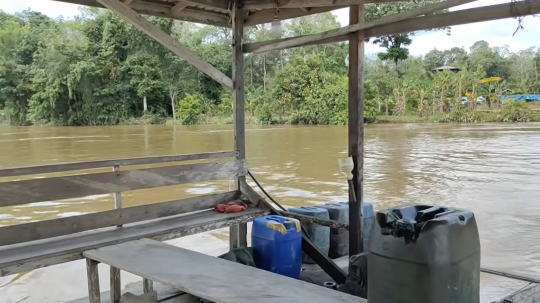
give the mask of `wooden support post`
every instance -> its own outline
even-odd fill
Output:
[[[153,281],[145,278],[143,278],[143,293],[146,294],[151,294],[154,290],[153,285]]]
[[[86,259],[87,271],[88,288],[89,296],[89,303],[101,303],[100,293],[99,278],[98,266],[99,262],[90,259]]]
[[[122,207],[122,199],[121,192],[115,192],[114,195],[115,209],[121,209]],[[115,165],[114,167],[113,165],[113,172],[117,172],[121,170],[120,169],[119,165]],[[117,227],[122,227],[121,223],[120,225],[117,225]]]
[[[110,299],[111,303],[115,303],[120,302],[121,292],[121,273],[120,269],[110,266]]]
[[[244,77],[244,56],[242,47],[243,45],[244,23],[243,0],[236,0],[233,2],[232,17],[233,43],[232,42],[233,52],[233,87],[234,109],[234,148],[237,153],[237,159],[246,159],[245,131],[245,119],[244,110],[245,106]],[[247,225],[245,223],[230,227],[230,248],[243,247],[247,247]],[[245,176],[235,178],[235,189],[240,190],[240,182],[245,182]]]
[[[348,109],[349,113],[348,124],[348,132],[349,154],[353,159],[355,165],[353,171],[353,188],[356,195],[356,202],[351,202],[349,206],[349,255],[351,256],[359,253],[363,251],[363,216],[362,212],[363,192],[363,160],[364,144],[363,140],[364,136],[364,81],[363,72],[364,50],[364,40],[363,33],[360,32],[351,34],[349,42],[349,92]],[[364,23],[364,5],[350,6],[350,25]]]

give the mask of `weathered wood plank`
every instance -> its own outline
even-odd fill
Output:
[[[233,191],[231,192],[215,194],[165,202],[149,204],[125,208],[55,219],[8,226],[0,227],[0,246],[9,245],[67,235],[102,228],[116,226],[161,218],[198,211],[209,209],[220,203],[225,203],[237,200],[239,197],[239,192]]]
[[[43,240],[0,247],[0,277],[33,270],[39,268],[81,259],[83,251],[133,240],[147,238],[164,241],[226,227],[253,220],[254,218],[268,214],[267,210],[249,208],[241,213],[221,214],[211,210],[184,215],[170,216],[165,218],[137,223],[127,224],[121,228],[113,227],[90,231],[83,233],[52,238]]]
[[[22,167],[0,169],[0,177],[8,177],[28,175],[81,170],[93,169],[118,166],[128,166],[143,165],[174,162],[189,161],[211,159],[218,159],[234,157],[236,156],[237,152],[233,151],[225,151],[223,152],[216,152],[163,156],[144,157],[136,158],[112,159],[83,162],[56,164],[38,166]]]
[[[129,7],[117,0],[96,0],[100,3],[117,14],[125,20],[164,46],[205,74],[227,88],[232,89],[233,85],[232,80],[216,68],[207,62],[203,60],[195,53],[168,35],[159,28],[139,15]]]
[[[176,185],[202,181],[227,179],[247,174],[247,166],[245,161],[229,161],[227,162],[216,162],[151,168],[147,169],[113,172],[89,174],[26,180],[0,183],[0,207],[11,206],[37,202],[57,200],[101,194]]]
[[[101,303],[100,293],[99,277],[98,266],[99,262],[97,262],[91,259],[86,259],[87,275],[88,285],[89,299],[89,303]]]
[[[115,303],[119,301],[121,296],[121,273],[120,269],[110,266],[110,298],[111,302]]]
[[[112,264],[117,267],[132,273],[179,289],[199,297],[216,302],[225,303],[269,303],[273,302],[290,303],[307,302],[330,303],[340,302],[345,303],[351,303],[368,302],[364,299],[272,273],[266,271],[221,259],[148,239],[143,239],[83,252],[85,257],[104,263]],[[231,277],[234,277],[234,283],[231,283]]]
[[[316,34],[291,38],[279,39],[270,44],[261,45],[257,48],[256,45],[247,45],[248,52],[258,53],[289,48],[294,47],[298,47],[315,43],[318,41],[349,34],[355,32],[404,20],[407,20],[419,16],[439,11],[467,3],[473,2],[478,0],[450,0],[431,4],[419,8],[395,14],[377,19],[370,22],[352,24],[345,27]]]

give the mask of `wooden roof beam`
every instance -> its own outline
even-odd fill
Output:
[[[305,10],[298,8],[291,8],[279,9],[278,14],[279,20],[283,20],[306,16],[330,11],[346,7],[345,6],[341,6],[339,7],[318,7],[309,9],[307,12]],[[264,10],[252,13],[249,16],[245,21],[245,26],[249,26],[266,23],[272,22],[274,20],[276,12],[272,9],[268,10]]]
[[[142,14],[168,18],[217,26],[226,27],[230,27],[229,19],[226,15],[215,12],[204,11],[188,7],[176,15],[171,14],[172,5],[165,3],[161,3],[157,4],[140,1],[132,1],[129,7],[138,13]],[[53,1],[69,3],[85,6],[101,8],[105,7],[96,0],[53,0]]]
[[[198,55],[190,50],[186,47],[178,42],[149,21],[148,21],[122,2],[115,0],[96,0],[109,9],[140,30],[191,64],[199,70],[226,87],[232,90],[233,86],[232,80],[213,66],[198,57]]]
[[[503,19],[536,14],[540,14],[540,0],[525,0],[515,3],[508,3],[451,12],[442,14],[432,15],[405,20],[385,25],[381,25],[363,30],[366,38],[391,35],[400,33],[427,30],[435,28],[460,25]],[[291,37],[293,38],[279,39],[252,43],[244,44],[244,53],[250,53],[260,49],[265,46],[300,38],[300,37]],[[302,46],[339,42],[348,40],[350,34],[338,35],[300,45]],[[301,37],[310,37],[310,35]]]
[[[410,0],[366,0],[364,3],[364,0],[276,0],[272,1],[266,0],[245,0],[244,5],[244,9],[263,9],[284,8],[298,8],[321,7],[328,7],[343,6],[358,5],[366,3],[376,3],[399,2],[406,2]]]
[[[333,37],[336,37],[371,28],[417,17],[423,15],[439,11],[467,3],[473,2],[478,0],[449,0],[447,1],[441,2],[428,5],[415,9],[377,19],[373,21],[365,23],[359,23],[347,26],[339,29],[327,31],[322,33],[305,36],[289,39],[274,40],[272,44],[261,45],[260,47],[254,47],[248,49],[254,53],[261,53],[273,50],[276,50],[302,46],[315,43],[322,40]]]

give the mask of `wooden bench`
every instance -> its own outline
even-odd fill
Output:
[[[366,300],[319,286],[225,260],[148,239],[143,239],[86,251],[82,254],[87,258],[90,303],[101,303],[97,263],[104,263],[152,281],[156,281],[204,299],[219,303],[297,303],[302,302],[325,303],[366,303]]]
[[[245,160],[216,161],[208,162],[208,159],[236,158],[237,153],[233,151],[208,153],[110,160],[3,169],[0,170],[0,207],[9,207],[37,202],[52,201],[104,194],[113,194],[115,209],[68,217],[2,227],[0,229],[0,277],[84,258],[81,253],[91,249],[143,238],[150,238],[162,241],[248,222],[259,216],[266,215],[268,211],[251,206],[243,212],[231,214],[221,214],[213,211],[214,205],[241,199],[241,194],[239,190],[164,202],[128,207],[122,205],[122,192],[214,180],[228,180],[247,175],[247,166]],[[207,160],[207,162],[178,165],[177,161]],[[39,175],[39,178],[20,180],[11,179],[33,175]],[[119,270],[112,269],[112,273],[119,276]],[[154,166],[141,168],[133,167],[139,165]],[[54,173],[54,176],[41,175]]]

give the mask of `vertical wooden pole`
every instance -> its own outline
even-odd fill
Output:
[[[244,77],[244,56],[242,46],[243,42],[244,26],[243,0],[234,0],[232,12],[232,22],[233,40],[232,44],[233,50],[233,65],[232,70],[234,109],[234,148],[237,152],[237,159],[241,160],[246,158],[245,131],[245,116],[244,110],[245,106]],[[230,248],[243,247],[247,247],[247,223],[230,227]],[[240,177],[235,179],[235,189],[239,190],[240,186],[240,182],[245,182],[245,177]]]
[[[87,271],[88,288],[89,296],[89,303],[101,303],[100,292],[99,277],[98,266],[99,262],[90,259],[86,259]]]
[[[356,202],[351,202],[349,206],[349,255],[351,256],[359,253],[363,251],[363,216],[362,212],[363,192],[363,166],[364,144],[364,81],[363,72],[364,50],[364,38],[360,32],[351,34],[349,42],[349,92],[348,109],[349,113],[348,126],[349,155],[352,157],[355,165],[353,172],[354,177],[353,182],[353,186],[356,197]],[[364,23],[364,5],[350,6],[350,24]]]
[[[121,192],[115,192],[114,195],[115,209],[123,208],[122,207],[122,199]],[[113,165],[113,172],[118,172],[120,171],[120,167],[119,165],[115,165],[114,167]],[[122,227],[122,225],[117,225],[117,227]]]
[[[153,281],[145,278],[143,278],[143,293],[146,294],[151,294],[154,290],[153,285]]]
[[[116,303],[120,302],[121,292],[121,273],[120,269],[110,266],[110,300],[112,303]]]

